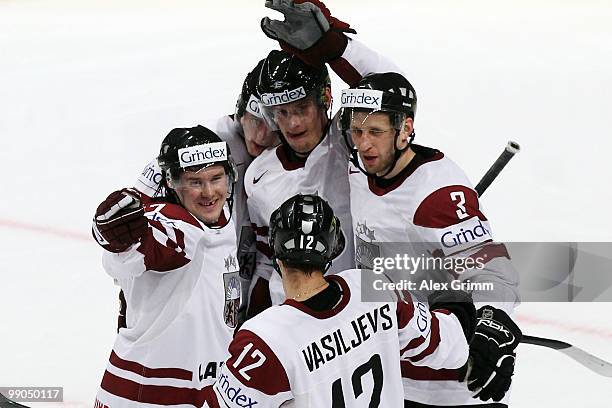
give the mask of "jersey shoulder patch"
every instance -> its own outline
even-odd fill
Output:
[[[476,216],[482,221],[487,221],[487,219],[481,211],[477,193],[472,189],[464,185],[450,185],[438,189],[429,194],[419,205],[414,213],[413,224],[429,228],[444,228],[461,223],[466,220]]]

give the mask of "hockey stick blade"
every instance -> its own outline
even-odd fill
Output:
[[[7,398],[1,393],[0,394],[0,408],[29,408],[28,406],[20,404],[10,400]]]
[[[510,140],[504,150],[475,187],[475,191],[481,196],[495,179],[503,169],[516,153],[520,152],[520,147],[518,143]]]
[[[560,351],[585,367],[600,375],[607,377],[612,377],[612,364],[593,355],[577,347],[565,342],[557,340],[526,335],[522,338],[521,343],[541,346]]]

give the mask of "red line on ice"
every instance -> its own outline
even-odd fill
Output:
[[[0,219],[0,227],[16,229],[33,232],[44,234],[57,236],[62,238],[80,241],[92,241],[93,239],[91,235],[73,231],[52,227],[38,225],[3,219]]]
[[[561,322],[560,321],[544,319],[530,316],[524,314],[518,313],[517,317],[520,322],[529,324],[549,326],[572,332],[576,332],[587,335],[608,339],[612,339],[612,331],[590,327],[570,324]]]

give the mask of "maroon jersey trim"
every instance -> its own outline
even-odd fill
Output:
[[[309,315],[318,319],[326,319],[334,316],[339,313],[345,308],[349,301],[351,296],[351,293],[347,283],[342,277],[335,275],[325,276],[325,280],[337,282],[340,286],[342,291],[342,298],[338,304],[333,309],[322,311],[316,311],[311,309],[302,303],[292,299],[287,299],[282,305],[292,306]]]
[[[299,169],[304,167],[306,163],[306,158],[302,158],[296,157],[295,160],[290,160],[283,144],[277,146],[275,150],[277,157],[286,171],[291,171]]]
[[[440,381],[448,381],[452,380],[457,381],[459,377],[457,369],[435,369],[424,366],[417,366],[406,360],[401,360],[400,363],[402,377],[408,379],[425,381],[429,380]]]
[[[233,375],[238,381],[247,387],[257,390],[268,395],[274,395],[291,390],[288,377],[284,367],[274,352],[263,339],[262,339],[255,333],[247,329],[243,329],[238,331],[234,339],[229,346],[230,357],[225,366]],[[246,375],[241,374],[241,370],[255,364],[255,368],[249,369]],[[217,388],[223,388],[223,382],[218,379]],[[254,350],[257,350],[265,356],[265,360]],[[236,362],[242,355],[242,358],[236,367]],[[256,363],[263,361],[263,365],[256,365]]]
[[[415,356],[409,357],[409,360],[416,362],[420,361],[435,352],[440,343],[440,339],[439,322],[436,316],[432,312],[431,324],[431,328],[429,342],[428,346],[422,352]]]
[[[333,71],[346,83],[351,87],[356,85],[362,78],[361,74],[345,59],[341,57],[340,57],[328,62]]]
[[[160,202],[151,202],[145,206],[145,212],[149,212],[156,211],[158,207],[163,206],[159,212],[163,215],[173,220],[178,220],[183,221],[199,229],[203,230],[202,226],[197,219],[182,206],[177,204],[168,203]]]
[[[141,376],[149,378],[172,378],[191,381],[192,379],[193,373],[189,370],[178,368],[149,368],[137,362],[126,360],[119,357],[113,350],[109,359],[109,362],[114,366],[123,370],[132,372]]]
[[[273,252],[269,245],[261,241],[256,241],[255,244],[257,250],[269,258],[272,258],[273,254]]]
[[[137,402],[164,405],[174,405],[185,404],[200,407],[206,402],[213,406],[218,403],[211,385],[205,387],[201,389],[193,388],[144,384],[123,378],[106,371],[102,379],[101,388],[114,395],[122,398]]]
[[[429,157],[424,157],[420,155],[416,155],[400,173],[394,181],[389,185],[384,187],[376,185],[375,177],[369,176],[367,177],[368,181],[368,186],[371,192],[378,196],[382,196],[396,189],[411,175],[421,166],[430,162],[442,159],[445,155],[441,152],[435,149],[435,153]],[[412,149],[416,152],[425,149],[429,149],[416,145],[411,145]]]
[[[482,221],[487,221],[485,215],[481,212],[477,193],[472,189],[464,185],[450,185],[438,189],[427,196],[419,205],[414,214],[413,223],[416,225],[429,228],[446,228],[457,224],[476,216]],[[456,201],[451,200],[451,193],[462,193],[465,200],[461,205],[467,215],[464,219],[460,219],[457,213],[459,208]]]

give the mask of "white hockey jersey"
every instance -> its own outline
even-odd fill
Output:
[[[121,286],[128,304],[127,327],[119,330],[97,397],[97,406],[119,407],[168,406],[184,407],[202,406],[210,392],[221,364],[227,357],[227,349],[237,323],[241,292],[236,253],[236,236],[232,221],[217,229],[207,227],[181,206],[167,203],[154,203],[145,205],[145,215],[148,219],[149,227],[141,242],[122,253],[104,252],[103,265],[106,271]]]
[[[256,235],[257,256],[256,275],[269,281],[272,304],[280,304],[285,298],[280,278],[274,271],[270,259],[272,253],[268,245],[268,232],[270,215],[284,202],[295,194],[317,194],[328,201],[340,221],[346,240],[346,246],[344,252],[334,260],[329,273],[333,273],[354,267],[354,252],[350,213],[348,176],[347,172],[348,150],[336,123],[338,116],[337,114],[321,143],[312,151],[305,161],[298,163],[288,161],[282,145],[267,151],[255,159],[245,175],[245,188],[247,196],[247,204]],[[340,67],[331,65],[334,69],[344,72],[343,78],[358,78],[369,73],[377,72],[400,71],[394,63],[355,40],[350,40],[341,59]]]
[[[356,251],[357,266],[372,268],[375,258],[395,257],[398,246],[387,243],[399,243],[409,256],[416,258],[424,256],[444,258],[448,257],[482,259],[484,267],[480,269],[469,269],[460,274],[455,271],[446,272],[448,281],[492,282],[495,290],[472,291],[477,308],[484,303],[493,303],[510,314],[518,299],[518,275],[510,262],[508,252],[503,244],[494,243],[490,223],[481,210],[477,194],[463,171],[441,152],[413,144],[412,149],[418,154],[390,186],[381,187],[351,164],[348,169],[351,191],[351,205]],[[458,374],[452,370],[435,370],[425,367],[416,367],[409,362],[402,362],[402,372],[406,399],[431,405],[468,405],[482,403],[472,397],[465,384],[457,382]]]
[[[239,124],[230,116],[224,116],[214,120],[205,121],[204,125],[215,132],[222,140],[228,143],[232,157],[236,165],[238,176],[234,192],[233,219],[238,239],[238,256],[242,278],[249,280],[254,271],[256,258],[255,235],[249,217],[244,186],[244,179],[246,170],[253,158],[248,154]],[[154,198],[159,192],[162,174],[155,158],[145,166],[135,183],[135,187],[140,193],[149,198]],[[246,296],[249,287],[244,287]]]
[[[256,158],[246,172],[245,188],[248,197],[247,202],[251,220],[256,233],[257,260],[256,275],[268,280],[273,304],[283,303],[285,297],[280,278],[273,269],[270,259],[272,253],[268,245],[268,234],[270,215],[285,201],[296,194],[316,194],[328,201],[340,221],[347,244],[342,254],[334,260],[329,273],[333,273],[353,267],[354,262],[349,199],[349,188],[346,170],[348,157],[346,148],[335,134],[329,133],[310,154],[307,159],[300,163],[290,162],[286,157],[283,145],[266,151]]]
[[[261,408],[292,407],[398,407],[403,406],[403,394],[398,356],[411,360],[416,364],[440,368],[455,368],[464,365],[468,355],[468,346],[458,319],[445,310],[430,312],[425,304],[411,301],[396,301],[390,297],[388,302],[360,302],[361,270],[350,270],[325,277],[332,284],[338,284],[342,292],[341,301],[329,311],[315,311],[300,302],[288,300],[281,305],[271,307],[244,324],[229,347],[230,355],[213,388],[221,407],[237,407],[256,406]]]

